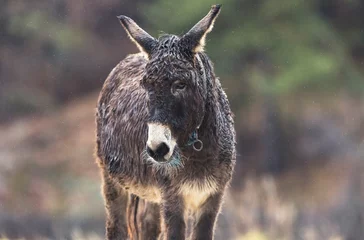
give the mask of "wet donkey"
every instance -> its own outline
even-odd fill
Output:
[[[203,51],[206,34],[211,31],[215,20],[220,11],[220,5],[214,5],[208,14],[183,36],[165,35],[155,39],[142,29],[131,19],[125,16],[118,17],[130,38],[142,52],[128,56],[115,67],[106,79],[98,100],[96,119],[97,125],[97,156],[103,179],[103,190],[107,214],[106,231],[107,239],[126,239],[130,237],[130,224],[126,213],[131,203],[129,196],[136,196],[147,201],[150,207],[148,215],[144,220],[149,221],[147,229],[154,229],[136,238],[143,239],[165,239],[185,239],[187,225],[186,218],[192,219],[190,239],[213,239],[214,230],[225,190],[231,178],[235,162],[235,133],[232,115],[227,98],[213,69],[212,63]]]

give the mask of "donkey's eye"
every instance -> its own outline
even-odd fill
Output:
[[[174,84],[174,88],[177,90],[181,90],[185,89],[186,85],[186,84],[182,82],[178,82]]]
[[[182,91],[185,90],[186,86],[187,86],[186,83],[179,81],[177,81],[173,83],[171,90],[172,94],[176,95],[177,93]]]
[[[176,84],[175,87],[177,90],[181,90],[185,89],[186,85],[185,83],[180,82]]]

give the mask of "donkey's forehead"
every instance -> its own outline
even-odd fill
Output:
[[[161,35],[158,39],[158,45],[154,51],[160,52],[158,51],[173,50],[171,51],[180,49],[179,48],[179,42],[180,38],[178,36],[169,34],[163,34],[165,35]]]
[[[162,35],[158,40],[158,44],[153,51],[150,59],[146,66],[146,70],[145,81],[150,82],[165,82],[166,80],[185,79],[191,79],[191,73],[194,69],[193,57],[190,57],[188,54],[179,43],[179,37],[174,35]]]
[[[193,74],[193,70],[192,65],[186,62],[171,58],[168,57],[160,59],[157,59],[157,61],[152,61],[147,64],[144,79],[145,82],[158,84],[159,83],[164,83],[171,82],[177,80],[191,80]]]
[[[169,35],[165,34],[165,35],[160,36],[158,40],[156,45],[154,47],[151,54],[151,59],[158,60],[162,60],[166,57],[170,58],[174,58],[182,60],[192,60],[192,55],[188,54],[188,50],[181,44],[180,39],[178,36],[174,35]]]

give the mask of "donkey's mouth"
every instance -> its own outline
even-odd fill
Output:
[[[165,160],[167,159],[161,158],[156,158],[152,157],[155,161],[162,164],[167,163],[172,159]]]
[[[169,158],[167,159],[164,157],[153,154],[147,150],[148,151],[146,151],[150,160],[158,164],[165,165],[163,164],[174,165],[180,165],[180,154],[178,150],[178,148],[175,148]]]
[[[165,156],[160,156],[162,155],[155,154],[147,150],[148,156],[154,160],[155,162],[163,164],[166,163],[170,162],[174,157],[175,154],[173,153],[170,157],[166,159]]]

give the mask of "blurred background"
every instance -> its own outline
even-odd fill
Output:
[[[238,144],[238,160],[230,190],[226,195],[224,207],[218,223],[216,239],[259,240],[281,239],[336,240],[343,239],[352,240],[363,239],[364,229],[364,0],[224,0],[222,11],[207,42],[206,51],[214,63],[216,71],[229,97],[235,116]],[[207,13],[214,2],[209,0],[187,0],[175,2],[168,0],[137,0],[133,1],[113,0],[93,1],[49,0],[27,1],[0,0],[0,234],[10,238],[41,239],[102,239],[104,232],[104,211],[100,188],[100,176],[93,156],[95,128],[94,119],[97,97],[104,80],[115,65],[128,54],[138,52],[115,17],[121,14],[129,16],[156,38],[163,32],[182,35]]]

